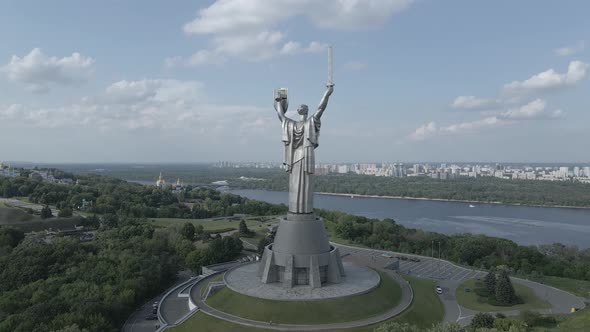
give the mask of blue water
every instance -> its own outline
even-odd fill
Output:
[[[586,248],[590,248],[590,209],[551,208],[472,203],[475,207],[469,207],[470,203],[418,200],[366,198],[318,195],[314,196],[314,206],[321,209],[336,210],[372,218],[391,218],[404,226],[447,234],[464,233],[482,234],[509,239],[524,245],[550,244],[556,242]],[[231,190],[231,192],[246,197],[272,203],[287,203],[288,193],[259,190]]]

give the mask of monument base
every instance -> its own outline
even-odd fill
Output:
[[[263,283],[257,275],[258,267],[256,263],[249,263],[235,267],[227,271],[224,275],[224,280],[228,288],[234,291],[248,296],[270,300],[287,301],[311,301],[331,299],[364,294],[372,291],[379,285],[381,278],[377,272],[367,267],[356,265],[351,262],[344,262],[344,268],[346,272],[346,276],[341,278],[340,283],[327,283],[315,288],[310,285],[296,285],[291,288],[285,288],[282,283]]]
[[[290,213],[285,217],[281,218],[277,231],[274,242],[266,247],[258,268],[258,275],[263,283],[279,283],[286,288],[291,288],[298,285],[308,285],[312,288],[318,288],[327,283],[339,283],[345,274],[338,248],[333,247],[329,243],[322,220],[314,214],[294,214]]]

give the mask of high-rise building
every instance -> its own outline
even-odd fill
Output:
[[[347,165],[338,165],[338,167],[337,172],[341,174],[344,174],[349,172],[349,166]]]
[[[576,177],[580,177],[580,167],[576,166],[573,169],[573,176]]]
[[[420,173],[420,165],[418,164],[414,164],[413,167],[413,173],[416,174]]]
[[[565,179],[569,177],[569,167],[559,167],[559,169],[557,173],[557,177],[563,179]]]

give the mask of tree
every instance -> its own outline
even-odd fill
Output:
[[[515,303],[517,298],[515,292],[514,288],[507,273],[503,271],[498,275],[496,283],[495,295],[496,301],[502,304],[506,305]]]
[[[67,207],[64,207],[60,209],[58,213],[58,217],[62,218],[71,217],[73,213],[71,208]]]
[[[524,321],[512,318],[496,318],[494,322],[494,328],[495,328],[499,331],[508,331],[512,332],[521,331],[526,331],[527,329],[527,325]]]
[[[239,235],[244,237],[248,237],[252,235],[252,233],[248,228],[246,224],[245,220],[242,219],[239,224]]]
[[[86,329],[80,329],[77,324],[73,324],[73,325],[63,328],[59,330],[53,331],[56,332],[88,332],[88,330]]]
[[[484,283],[490,295],[491,294],[495,294],[496,284],[496,274],[493,269],[485,276],[484,281]]]
[[[194,273],[198,275],[202,272],[203,258],[203,254],[201,250],[196,249],[196,250],[191,251],[186,257],[185,262],[186,266],[191,269]]]
[[[119,224],[119,219],[117,215],[108,213],[108,214],[103,215],[101,219],[103,225],[107,228],[116,228]]]
[[[193,224],[189,222],[186,222],[183,226],[181,233],[185,238],[191,241],[194,239],[195,235],[195,228]]]
[[[427,332],[465,332],[465,330],[460,324],[456,323],[439,323],[435,325],[434,325],[430,328],[424,331]]]
[[[0,247],[9,246],[7,247],[13,248],[17,246],[25,237],[24,232],[18,229],[10,227],[0,227]]]
[[[493,328],[494,322],[494,318],[491,314],[487,313],[476,313],[473,317],[470,326],[473,330],[475,330],[479,328]]]
[[[45,219],[53,217],[52,211],[50,207],[47,205],[45,205],[41,210],[41,211],[40,215],[42,219]]]
[[[393,323],[388,323],[381,325],[373,331],[378,332],[421,332],[420,328],[417,327],[413,325],[411,325],[407,323],[403,323],[391,322]]]
[[[195,236],[200,236],[202,233],[203,235],[204,229],[203,225],[200,224],[195,227]]]

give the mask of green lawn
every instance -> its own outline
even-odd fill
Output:
[[[181,325],[169,329],[166,331],[177,332],[192,332],[196,331],[203,332],[223,332],[227,331],[236,332],[250,332],[261,331],[261,329],[230,323],[213,317],[201,312],[197,312]]]
[[[444,316],[444,308],[434,290],[435,282],[431,280],[414,278],[415,277],[404,276],[410,283],[414,292],[414,300],[410,307],[403,313],[399,316],[385,322],[361,328],[340,330],[331,332],[373,332],[376,327],[387,322],[404,322],[423,327],[429,327],[436,323],[441,322]],[[206,314],[198,312],[181,325],[169,330],[173,332],[182,332],[203,331],[207,332],[214,331],[250,332],[262,330],[226,322],[212,317]]]
[[[590,308],[587,307],[583,310],[579,311],[568,316],[563,322],[559,323],[557,327],[554,331],[565,332],[585,332],[590,331]]]
[[[232,228],[237,230],[240,222],[240,220],[232,220],[228,218],[219,218],[197,219],[164,218],[150,218],[149,220],[153,222],[156,226],[167,227],[182,227],[183,223],[189,222],[196,226],[201,224],[205,230],[212,231],[223,229],[228,229]],[[255,219],[257,218],[244,218],[249,229],[253,231],[267,230],[267,224],[276,223],[276,221],[271,221],[261,222]]]
[[[435,291],[436,281],[428,279],[422,279],[408,276],[404,276],[405,279],[409,281],[414,292],[414,300],[410,308],[400,316],[390,321],[395,321],[401,323],[406,323],[424,328],[431,326],[442,321],[444,317],[444,307],[439,297]]]
[[[466,308],[481,311],[498,311],[518,309],[519,310],[542,308],[551,308],[550,304],[538,298],[530,288],[520,284],[513,282],[516,294],[525,303],[508,306],[495,306],[488,303],[486,299],[478,296],[473,289],[485,287],[483,282],[473,279],[469,279],[458,286],[456,293],[456,297],[459,304]],[[471,291],[466,291],[465,289],[469,289]]]
[[[421,279],[404,275],[403,277],[409,281],[414,293],[414,299],[411,305],[405,312],[398,316],[380,323],[361,328],[332,331],[333,332],[372,332],[380,325],[391,322],[406,323],[417,326],[421,328],[428,328],[437,323],[442,322],[444,315],[444,307],[435,291],[436,282],[429,279]]]
[[[317,301],[277,301],[261,299],[239,294],[227,288],[222,289],[206,300],[210,306],[227,313],[241,317],[260,321],[290,324],[322,324],[357,320],[373,316],[382,313],[398,304],[401,298],[401,288],[396,282],[385,274],[381,274],[381,282],[377,288],[366,294],[342,298]]]
[[[27,213],[21,209],[9,206],[1,202],[0,203],[0,225],[7,225],[18,224],[23,222],[27,222],[40,219],[40,218]]]
[[[216,275],[208,280],[208,283],[214,282],[223,281],[223,277],[225,273],[220,273]],[[201,291],[201,297],[203,297],[207,291],[207,287],[204,287]]]
[[[581,297],[590,298],[590,281],[565,278],[560,277],[548,276],[536,277],[526,276],[524,278],[551,286],[571,293]]]

